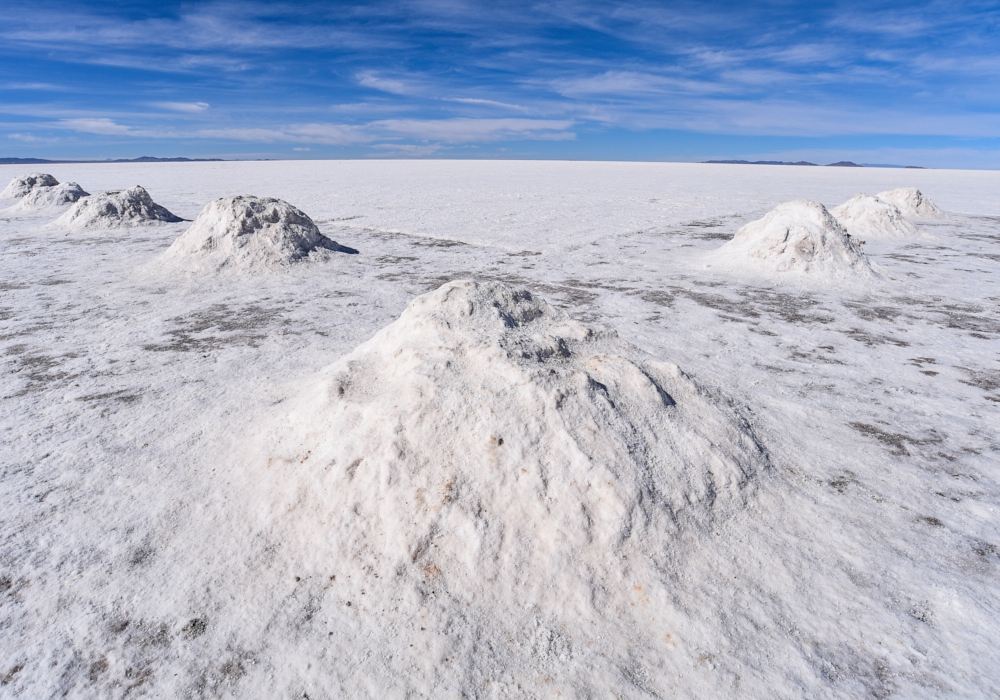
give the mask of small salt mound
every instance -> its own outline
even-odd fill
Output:
[[[575,626],[598,610],[619,619],[634,590],[621,581],[637,579],[652,587],[661,585],[659,569],[677,548],[675,539],[685,528],[700,528],[739,509],[769,459],[740,408],[669,363],[658,361],[607,330],[589,328],[523,290],[498,282],[456,281],[415,299],[398,319],[309,382],[309,388],[282,411],[281,424],[254,453],[275,455],[254,477],[275,518],[284,523],[279,540],[300,543],[311,561],[338,562],[341,573],[355,564],[385,583],[381,605],[398,605],[430,586],[456,602],[454,623],[462,627],[470,618],[512,622],[521,613],[533,620],[529,603],[543,606]]]
[[[917,188],[899,188],[889,191],[881,192],[876,196],[881,200],[897,207],[904,216],[936,218],[943,216],[943,211],[938,207]]]
[[[38,172],[14,178],[0,194],[0,199],[15,199],[23,197],[36,187],[52,187],[60,184],[51,174],[39,173]]]
[[[725,266],[744,266],[748,261],[760,270],[832,275],[847,272],[870,275],[874,273],[858,242],[853,239],[822,204],[807,200],[796,200],[779,204],[762,218],[745,225],[738,230],[733,239],[718,250],[714,257]]]
[[[325,250],[347,252],[357,252],[339,245],[323,235],[308,216],[292,205],[279,199],[248,196],[235,196],[215,200],[205,207],[188,230],[176,239],[164,255],[164,259],[219,270],[225,268],[251,270],[281,267],[308,258],[313,252]]]
[[[53,223],[53,226],[75,229],[100,229],[119,228],[159,222],[178,222],[183,220],[154,202],[146,190],[140,186],[135,186],[123,191],[109,191],[83,197]]]
[[[874,196],[863,194],[857,194],[843,204],[830,211],[851,235],[863,239],[899,239],[917,237],[919,233],[912,223],[904,219],[901,211],[894,205]]]
[[[76,183],[64,183],[51,186],[43,186],[35,187],[23,197],[12,209],[17,210],[41,210],[58,207],[76,202],[82,198],[90,195]]]

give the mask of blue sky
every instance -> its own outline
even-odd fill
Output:
[[[350,3],[8,2],[0,10],[0,156],[95,158],[147,155],[240,158],[361,158],[396,157],[687,160],[734,158],[917,164],[935,167],[1000,168],[1000,1],[795,3],[791,2],[474,2],[427,0]]]

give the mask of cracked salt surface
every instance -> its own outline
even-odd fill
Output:
[[[190,220],[212,199],[248,193],[284,199],[313,218],[323,235],[360,251],[262,276],[175,275],[148,265],[191,225],[186,221],[60,237],[45,229],[52,214],[0,222],[0,350],[5,378],[0,405],[0,506],[5,526],[0,551],[0,691],[15,697],[553,697],[885,697],[988,696],[998,694],[998,465],[1000,209],[997,172],[745,169],[738,166],[597,163],[301,162],[51,166],[55,177],[95,192],[142,182],[168,210]],[[595,519],[593,542],[543,544],[545,517],[562,517],[557,536],[579,535],[567,507],[588,501],[558,479],[537,507],[517,487],[487,499],[475,465],[495,452],[532,444],[500,433],[473,440],[490,416],[473,406],[456,426],[472,448],[451,466],[421,459],[446,444],[371,439],[375,473],[351,459],[340,473],[311,462],[358,444],[393,409],[405,430],[407,393],[436,376],[428,344],[425,374],[407,375],[405,365],[366,363],[354,386],[373,397],[355,405],[365,430],[283,432],[325,370],[400,317],[413,298],[456,278],[503,282],[563,309],[575,324],[616,330],[626,357],[676,364],[746,418],[768,461],[702,519],[642,519],[607,545]],[[857,287],[817,279],[722,275],[698,263],[733,233],[782,202],[806,197],[833,207],[859,191],[873,193],[916,186],[947,213],[918,224],[928,239],[868,241],[863,250],[886,278]],[[389,567],[409,511],[398,500],[413,478],[467,475],[426,491],[417,548]],[[515,369],[465,358],[478,371],[436,398],[430,383],[421,400],[431,407],[475,399],[470,377],[516,388]],[[378,395],[376,380],[391,371],[412,384]],[[510,404],[502,417],[509,431],[533,424]],[[498,456],[501,471],[538,458]],[[580,552],[546,564],[539,551]],[[496,505],[506,502],[531,516],[518,520]],[[0,181],[24,173],[3,166]]]

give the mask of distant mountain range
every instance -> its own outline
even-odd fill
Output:
[[[0,164],[7,165],[20,165],[72,163],[145,163],[168,162],[219,162],[224,159],[214,158],[204,159],[179,157],[169,158],[162,158],[156,157],[144,156],[139,158],[129,159],[81,160],[52,160],[32,158],[0,158]]]
[[[818,164],[804,161],[793,162],[775,161],[758,161],[736,160],[709,160],[702,163],[719,164],[741,164],[764,165],[784,165],[807,166],[818,166]],[[907,166],[887,164],[859,164],[849,161],[841,161],[829,164],[823,167],[865,167],[890,168],[925,169],[921,166]]]

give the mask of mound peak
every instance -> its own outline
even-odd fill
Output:
[[[897,207],[904,216],[919,217],[939,217],[943,214],[942,210],[938,207],[917,188],[899,188],[892,190],[878,193],[877,197],[881,200]]]
[[[53,175],[35,172],[23,176],[15,177],[0,194],[0,199],[14,199],[23,197],[36,187],[52,187],[60,184]]]
[[[741,265],[749,261],[759,268],[779,272],[799,272],[828,275],[849,272],[870,275],[873,271],[858,242],[853,239],[821,203],[808,200],[795,200],[779,204],[761,219],[748,223],[739,229],[732,240],[720,248],[717,255],[730,265]]]
[[[84,197],[90,196],[77,183],[70,182],[49,186],[37,186],[27,193],[12,209],[18,210],[42,210],[74,203]]]
[[[894,205],[874,196],[858,193],[843,204],[830,211],[852,236],[875,239],[890,239],[911,238],[918,235],[917,229],[903,217],[902,212]]]
[[[159,222],[178,222],[183,220],[154,202],[146,190],[140,186],[134,186],[124,191],[107,191],[83,197],[53,223],[54,226],[76,229],[99,229],[120,228]]]
[[[310,558],[357,564],[396,588],[385,596],[406,599],[433,577],[435,590],[484,606],[481,614],[499,619],[535,603],[554,610],[589,605],[598,589],[602,611],[628,609],[624,570],[648,572],[671,555],[671,542],[686,528],[699,528],[740,508],[768,459],[743,412],[728,400],[692,379],[675,365],[656,360],[607,330],[588,328],[524,290],[497,282],[456,281],[415,299],[398,319],[320,374],[283,413],[263,452],[274,456],[263,471],[270,512],[287,513],[288,541],[310,541]]]
[[[262,269],[280,267],[308,258],[313,252],[325,250],[347,252],[357,252],[340,245],[323,235],[308,216],[292,205],[280,199],[249,196],[233,196],[214,200],[204,208],[187,231],[176,239],[165,254],[167,260],[182,261],[216,269]]]

